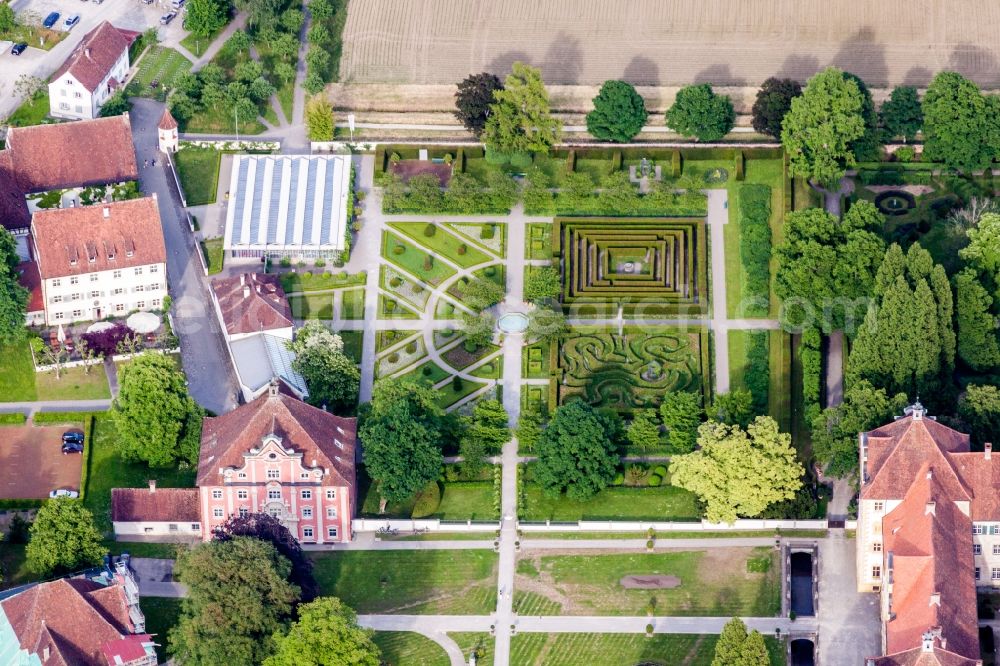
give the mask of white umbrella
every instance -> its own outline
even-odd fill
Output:
[[[58,329],[57,335],[57,339],[60,343],[64,343],[66,339],[65,331],[62,324],[59,324]]]
[[[155,332],[159,327],[161,322],[158,316],[150,312],[138,312],[129,316],[126,321],[126,325],[134,331],[141,334],[145,334]]]
[[[86,330],[87,333],[95,333],[110,329],[114,327],[114,326],[111,322],[103,321],[100,322],[96,322],[90,325]]]

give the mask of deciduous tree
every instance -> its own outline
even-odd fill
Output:
[[[585,501],[607,486],[613,478],[619,460],[612,440],[614,427],[605,415],[595,412],[591,407],[580,401],[575,401],[557,408],[536,445],[538,460],[534,469],[534,476],[546,495],[556,496],[563,492],[571,499]]]
[[[485,72],[470,75],[458,84],[455,96],[456,111],[455,116],[468,130],[478,137],[482,134],[491,111],[491,106],[496,103],[495,92],[504,88],[503,84],[497,76],[491,73]]]
[[[107,551],[102,544],[102,536],[95,525],[93,515],[77,499],[59,498],[50,500],[40,508],[29,530],[30,538],[26,550],[26,564],[30,570],[45,577],[53,573],[64,573],[78,570],[87,566],[98,564]]]
[[[660,445],[660,423],[655,410],[651,409],[637,409],[633,414],[633,418],[627,429],[627,439],[632,446],[643,451],[655,448]]]
[[[687,453],[694,449],[697,437],[698,428],[702,421],[703,410],[700,396],[696,393],[685,391],[675,391],[666,393],[660,406],[660,415],[667,432],[667,436],[670,447],[672,453]]]
[[[923,120],[921,105],[916,88],[911,86],[899,86],[894,88],[889,98],[883,103],[879,112],[879,120],[886,139],[901,137],[904,142],[913,139],[922,126]]]
[[[959,358],[973,370],[985,371],[1000,365],[1000,343],[997,336],[996,316],[991,313],[993,299],[981,283],[978,274],[973,268],[967,268],[955,276],[957,337],[957,351]]]
[[[924,147],[923,155],[926,160],[943,162],[946,167],[962,171],[968,171],[987,168],[995,157],[1000,143],[1000,119],[995,98],[988,98],[983,95],[976,84],[957,73],[945,71],[936,75],[927,89],[922,103]]]
[[[232,5],[226,0],[188,0],[183,25],[190,32],[201,37],[209,37],[221,29],[228,21]]]
[[[981,446],[987,443],[1000,444],[1000,389],[993,385],[969,384],[958,405],[958,416],[968,428],[968,432],[976,445]]]
[[[321,322],[313,320],[306,323],[297,333],[294,341],[287,343],[288,348],[296,354],[292,368],[303,376],[309,389],[308,402],[314,406],[325,407],[339,413],[354,413],[360,385],[360,372],[356,364],[344,354],[342,338],[332,332]]]
[[[765,80],[757,94],[752,110],[752,126],[756,132],[769,135],[777,138],[781,135],[782,121],[790,108],[792,99],[800,95],[802,91],[801,85],[793,79],[772,77]]]
[[[546,153],[558,140],[561,133],[561,123],[550,114],[548,94],[541,78],[540,70],[520,62],[514,62],[512,72],[506,77],[503,89],[495,90],[493,94],[495,100],[485,124],[482,138],[488,149],[501,155],[513,155],[519,153]]]
[[[5,229],[0,228],[0,343],[7,344],[23,339],[25,332],[25,316],[28,298],[28,291],[18,282],[18,257],[16,249],[16,242],[12,234]]]
[[[666,111],[666,123],[673,130],[684,136],[696,138],[701,141],[715,141],[725,136],[734,127],[735,115],[732,104],[728,96],[715,94],[709,84],[688,85],[677,92],[674,104]]]
[[[708,411],[709,418],[725,424],[747,428],[754,416],[753,397],[750,391],[745,389],[733,389],[727,393],[717,394]]]
[[[586,115],[586,123],[588,132],[597,139],[621,143],[628,142],[640,132],[645,124],[648,116],[643,99],[631,84],[618,80],[609,80],[603,84],[598,94],[593,100],[594,109]]]
[[[475,310],[480,311],[497,304],[504,298],[505,292],[504,288],[491,280],[480,278],[474,278],[465,286],[461,288],[464,303]]]
[[[498,454],[506,442],[510,440],[511,434],[508,424],[508,415],[500,401],[493,399],[485,399],[477,402],[470,417],[465,420],[465,428],[460,441],[460,450],[464,458],[463,473],[469,478],[474,478],[483,467],[485,456]]]
[[[773,503],[792,498],[802,485],[801,478],[804,471],[791,445],[790,435],[779,432],[777,423],[769,417],[757,417],[746,429],[710,421],[700,427],[698,440],[699,450],[671,458],[670,469],[673,484],[695,493],[706,505],[706,517],[709,521],[731,523],[739,517],[755,517]]]
[[[791,100],[791,106],[782,123],[781,139],[789,158],[790,170],[795,175],[811,179],[829,188],[836,189],[847,168],[853,168],[856,163],[852,143],[865,134],[865,121],[862,114],[865,101],[856,81],[835,68],[829,68],[811,77],[801,95]]]
[[[364,446],[366,467],[371,478],[377,483],[383,510],[386,502],[399,502],[407,500],[438,476],[442,462],[441,448],[444,426],[444,412],[438,405],[436,392],[431,388],[409,380],[385,379],[375,384],[372,400],[359,429],[359,434]]]
[[[298,607],[298,621],[293,622],[287,631],[278,631],[274,636],[275,653],[263,660],[264,666],[380,666],[380,650],[373,640],[374,631],[359,627],[355,611],[335,597],[324,597]]]
[[[15,13],[9,3],[2,3],[0,6],[0,34],[5,35],[12,32],[17,25],[17,21]]]
[[[541,340],[556,340],[566,335],[568,331],[568,326],[565,315],[560,311],[544,307],[538,307],[529,313],[529,320],[526,335],[530,338]]]
[[[117,429],[117,447],[119,455],[126,461],[142,460],[152,467],[170,467],[181,461],[197,464],[203,413],[188,393],[184,375],[178,371],[171,360],[159,354],[146,353],[138,356],[120,370],[119,393],[113,402],[109,413]]]
[[[122,90],[118,90],[109,97],[100,108],[100,117],[109,117],[121,115],[129,111],[131,106],[127,98]]]
[[[484,347],[492,342],[495,332],[496,324],[496,320],[490,313],[484,312],[480,312],[475,314],[463,313],[462,318],[463,323],[462,331],[465,336],[468,343],[477,347]]]
[[[211,541],[182,552],[177,559],[174,572],[178,580],[188,588],[188,595],[182,600],[180,619],[169,632],[168,644],[173,655],[181,663],[197,666],[225,663],[240,664],[259,664],[272,653],[271,637],[286,627],[295,602],[299,599],[299,589],[288,581],[292,565],[266,541],[242,536],[226,541]]]

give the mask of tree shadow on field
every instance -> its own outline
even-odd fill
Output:
[[[841,44],[840,48],[829,64],[854,74],[863,79],[869,88],[876,87],[887,87],[889,83],[888,66],[885,57],[885,48],[883,44],[877,42],[872,27],[864,26],[847,40]]]
[[[558,32],[550,45],[541,66],[543,78],[548,82],[567,85],[577,85],[582,71],[583,53],[578,39],[564,32]]]
[[[644,56],[634,56],[626,67],[623,73],[623,80],[636,85],[660,86],[659,67],[655,62],[649,58]]]
[[[498,55],[486,66],[485,71],[492,73],[502,78],[510,73],[514,62],[521,62],[527,64],[531,64],[531,58],[526,52],[514,50],[506,52]]]
[[[819,62],[816,56],[793,54],[786,57],[781,67],[775,75],[778,78],[788,78],[796,80],[803,83],[814,74],[819,71]]]
[[[729,65],[724,64],[713,64],[702,70],[694,76],[694,83],[697,84],[707,83],[715,86],[732,86],[737,87],[744,86],[747,82],[742,78],[738,77],[733,74]]]
[[[997,68],[997,59],[994,53],[980,46],[972,44],[960,44],[955,46],[948,59],[947,66],[942,69],[957,72],[970,79],[980,86],[992,86],[998,81]]]
[[[917,87],[926,87],[933,78],[934,74],[931,70],[920,66],[916,66],[909,69],[902,80],[901,85]]]

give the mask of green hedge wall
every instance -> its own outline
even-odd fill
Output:
[[[769,225],[771,190],[769,186],[760,184],[748,184],[740,187],[739,194],[740,254],[746,278],[744,288],[744,299],[748,304],[746,308],[746,316],[766,316],[769,311],[770,273],[770,263],[772,248],[771,230]]]
[[[426,214],[460,214],[465,215],[488,214],[508,214],[518,198],[517,186],[513,179],[499,172],[491,172],[486,179],[486,184],[480,183],[473,175],[457,173],[452,177],[447,188],[443,190],[437,177],[429,174],[419,175],[412,178],[407,187],[398,178],[392,177],[384,189],[382,204],[383,212],[389,214],[409,213]]]
[[[0,425],[23,425],[26,421],[26,416],[20,412],[14,412],[10,413],[4,413],[0,414]]]
[[[822,362],[821,357],[821,336],[819,330],[814,328],[810,328],[803,331],[799,351],[802,366],[803,378],[802,387],[805,416],[808,424],[819,414],[820,410]]]
[[[769,345],[770,331],[746,331],[746,351],[747,365],[745,379],[745,384],[752,396],[753,411],[757,415],[768,415],[768,408],[770,379],[769,360]]]

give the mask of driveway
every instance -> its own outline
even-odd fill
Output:
[[[819,579],[818,584],[819,598],[817,612],[819,634],[817,663],[831,666],[864,664],[864,658],[881,655],[881,626],[879,617],[878,598],[874,593],[856,593],[856,565],[855,540],[843,538],[841,530],[832,530],[829,538],[819,540]]]
[[[108,20],[118,27],[141,32],[158,25],[159,17],[166,13],[169,2],[162,0],[146,6],[136,0],[108,0],[100,4],[78,0],[13,0],[11,5],[17,15],[26,11],[37,14],[39,22],[52,11],[59,12],[61,16],[57,27],[61,27],[63,19],[72,14],[80,14],[81,20],[72,30],[69,36],[49,51],[30,47],[20,56],[12,56],[7,48],[0,55],[0,119],[8,117],[21,103],[21,98],[13,96],[14,85],[21,75],[26,74],[48,80],[82,39],[84,35],[104,20]],[[175,32],[184,33],[178,20],[167,29],[160,29],[161,36]]]
[[[78,454],[62,455],[61,450],[61,434],[68,429],[64,425],[38,427],[30,425],[0,427],[0,499],[19,499],[23,498],[40,499],[47,498],[50,491],[57,488],[64,488],[80,491],[82,456]]]
[[[157,148],[157,124],[164,108],[162,104],[151,100],[135,98],[130,115],[140,172],[140,183],[143,193],[157,195],[167,251],[167,266],[169,290],[172,299],[175,330],[181,341],[182,365],[187,375],[191,394],[201,406],[217,414],[228,412],[236,406],[237,389],[221,330],[212,307],[205,276],[195,252],[199,250],[187,225],[172,176]],[[156,166],[141,166],[148,160],[156,160]]]

